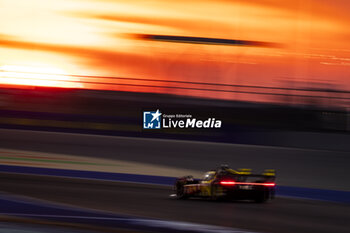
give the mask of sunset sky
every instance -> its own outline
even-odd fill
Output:
[[[87,77],[82,76],[111,76],[144,79],[177,80],[197,82],[273,86],[282,86],[291,81],[302,82],[306,85],[312,83],[326,83],[335,84],[344,89],[350,89],[350,13],[350,1],[344,0],[252,0],[248,1],[210,0],[179,0],[175,1],[155,0],[58,0],[0,0],[0,83],[138,91],[151,91],[234,99],[239,97],[233,93],[219,93],[185,90],[175,90],[163,88],[145,88],[136,86],[140,84],[165,85],[175,85],[155,82],[151,83],[138,80],[121,80]],[[276,45],[272,46],[201,43],[165,41],[150,39],[141,35],[158,35],[251,41]],[[92,82],[136,84],[134,86],[97,85]]]

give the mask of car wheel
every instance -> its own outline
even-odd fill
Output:
[[[218,201],[220,199],[217,193],[217,185],[212,185],[211,189],[211,193],[210,198],[212,201]]]
[[[179,181],[176,184],[176,195],[178,199],[185,199],[189,197],[185,194],[184,189],[184,183]]]
[[[264,203],[269,199],[268,195],[269,196],[267,192],[263,192],[258,195],[257,196],[255,199],[255,202],[258,203]]]

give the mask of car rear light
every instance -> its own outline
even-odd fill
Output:
[[[237,182],[230,180],[222,180],[224,181],[220,181],[220,185],[226,186],[243,185],[247,185],[264,186],[273,187],[277,184],[273,183],[260,183],[244,182]]]
[[[220,184],[226,186],[232,186],[236,184],[236,182],[234,181],[220,181]]]
[[[275,183],[263,183],[264,186],[271,186],[272,187],[276,185]]]

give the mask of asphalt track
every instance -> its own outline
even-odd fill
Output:
[[[319,150],[309,149],[245,145],[169,140],[134,138],[90,135],[33,131],[0,129],[0,148],[57,153],[72,155],[97,157],[166,166],[193,170],[203,172],[225,163],[235,168],[251,168],[258,172],[268,168],[275,168],[277,172],[277,183],[280,185],[346,191],[350,191],[350,172],[350,159],[349,152],[345,151]]]
[[[23,195],[56,202],[123,214],[161,219],[200,223],[239,228],[263,232],[277,233],[314,232],[347,232],[350,228],[350,205],[309,200],[302,200],[278,198],[270,203],[260,205],[251,203],[236,202],[232,203],[221,203],[199,200],[178,201],[168,198],[171,191],[168,187],[119,183],[103,181],[95,181],[27,175],[0,174],[0,191]],[[59,133],[0,129],[0,147],[4,148],[46,152],[106,158],[168,166],[176,168],[184,168],[199,171],[204,171],[225,162],[233,167],[249,167],[260,171],[265,168],[276,168],[278,173],[278,184],[292,186],[341,190],[350,190],[350,172],[350,159],[348,152],[324,150],[315,150],[275,147],[193,142],[135,138],[115,137]]]
[[[22,195],[65,204],[116,213],[167,220],[173,220],[231,227],[263,232],[278,233],[293,233],[297,232],[304,233],[348,232],[350,228],[350,205],[314,201],[310,200],[299,200],[278,198],[269,203],[259,204],[244,202],[215,202],[204,200],[190,200],[182,201],[169,198],[172,190],[168,187],[120,183],[112,182],[38,176],[0,173],[0,191],[12,194]]]

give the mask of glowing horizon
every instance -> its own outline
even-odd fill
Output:
[[[280,86],[292,82],[332,84],[350,90],[350,82],[347,78],[350,74],[350,46],[348,42],[350,35],[348,28],[350,17],[347,12],[350,7],[350,3],[340,0],[320,2],[316,0],[298,1],[256,0],[248,1],[216,1],[208,0],[199,2],[194,0],[166,1],[132,1],[64,0],[60,1],[46,0],[2,0],[0,11],[0,67],[12,66],[31,67],[37,65],[64,70],[65,74],[108,76],[201,82],[271,86]],[[149,88],[136,86],[140,81],[132,82],[133,87],[108,85],[109,79],[100,79],[105,85],[82,84],[86,79],[80,78],[81,84],[70,82],[54,83],[52,79],[40,76],[34,84],[28,78],[23,81],[18,73],[11,76],[7,73],[6,79],[1,78],[0,83],[9,83],[43,85],[44,81],[51,85],[63,86],[72,85],[79,88],[137,91],[154,91]],[[257,44],[262,43],[283,45],[279,47],[246,46],[212,43],[196,43],[197,38],[203,38],[207,42],[218,42],[251,41]],[[231,99],[240,99],[236,94],[228,93],[214,94],[181,90],[173,93]],[[133,35],[157,35],[172,39],[187,38],[184,42],[153,40],[132,36]],[[155,91],[168,93],[168,89],[156,88]],[[126,83],[119,80],[122,85]]]
[[[38,66],[21,66],[9,65],[0,66],[0,79],[2,84],[15,85],[37,86],[46,87],[53,87],[76,88],[83,88],[83,84],[78,81],[80,80],[73,81],[73,79],[62,70],[57,68],[52,67]]]

